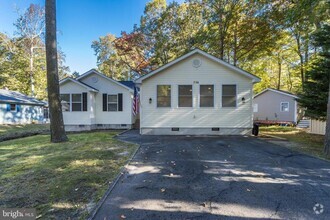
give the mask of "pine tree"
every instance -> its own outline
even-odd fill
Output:
[[[51,141],[56,143],[57,142],[63,142],[68,140],[68,139],[65,133],[64,126],[62,111],[61,107],[59,87],[58,65],[57,54],[56,31],[56,0],[46,0],[46,49],[47,71],[47,81],[48,95],[51,126],[50,124],[51,132]]]

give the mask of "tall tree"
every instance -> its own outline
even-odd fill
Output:
[[[46,0],[46,49],[47,71],[47,78],[48,98],[50,114],[50,119],[51,137],[51,141],[55,143],[58,142],[63,142],[68,140],[65,132],[60,98],[59,87],[58,65],[57,52],[56,27],[56,0]]]
[[[47,100],[46,65],[45,41],[44,36],[44,26],[45,20],[44,15],[44,6],[36,5],[31,4],[23,13],[19,12],[19,17],[14,24],[16,28],[14,38],[0,32],[0,70],[1,74],[0,87],[5,87],[9,89],[21,92],[25,94],[33,94],[37,99]],[[69,69],[65,64],[65,55],[58,47],[58,61],[60,78],[68,75]]]
[[[97,41],[93,41],[92,46],[94,50],[97,57],[97,65],[99,70],[106,75],[114,79],[119,80],[128,80],[127,76],[131,70],[129,65],[124,61],[126,61],[123,56],[122,58],[119,54],[118,50],[117,50],[115,42],[117,38],[113,35],[112,34],[108,34],[105,36],[101,36]]]
[[[321,55],[323,59],[320,63],[319,69],[322,69],[327,77],[328,81],[328,92],[327,97],[328,95],[327,105],[326,126],[326,130],[324,148],[324,152],[328,157],[330,154],[330,25],[326,25],[315,35],[316,45],[322,47]],[[330,7],[330,2],[329,5]]]
[[[314,44],[315,46],[319,47],[321,57],[313,63],[312,68],[308,71],[306,73],[307,78],[305,82],[305,89],[301,94],[301,98],[298,100],[304,108],[306,106],[306,115],[316,119],[325,120],[327,121],[326,128],[324,151],[326,155],[330,155],[330,91],[330,49],[330,25],[324,25],[322,29],[321,29],[313,35],[315,39]]]
[[[44,8],[36,4],[31,4],[24,14],[21,14],[14,25],[16,26],[17,30],[17,34],[20,38],[20,42],[24,47],[29,58],[29,74],[31,91],[31,95],[35,97],[35,92],[34,61],[37,50],[44,50],[44,45],[43,41],[45,24],[45,13]]]

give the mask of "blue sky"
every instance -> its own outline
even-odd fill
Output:
[[[150,0],[57,0],[57,16],[58,42],[59,46],[66,55],[66,63],[70,68],[71,72],[77,71],[83,73],[92,68],[96,68],[96,57],[91,47],[91,42],[108,33],[116,34],[116,36],[120,35],[121,31],[131,31],[134,24],[139,24],[140,18],[143,13],[145,5]],[[15,28],[13,24],[16,20],[18,16],[16,10],[17,7],[23,12],[31,3],[44,5],[44,0],[0,0],[0,32],[4,32],[11,36],[14,35]],[[178,0],[178,2],[183,2],[183,0]]]

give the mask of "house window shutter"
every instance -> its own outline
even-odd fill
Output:
[[[83,107],[83,111],[87,111],[87,93],[82,93]]]
[[[118,95],[118,111],[123,111],[123,95],[124,94],[120,93]]]
[[[103,111],[107,111],[107,94],[104,93],[103,96]]]
[[[17,105],[16,109],[17,107],[17,112],[20,112],[21,111],[21,107],[22,106],[18,105]]]
[[[10,104],[7,104],[7,109],[5,110],[10,111],[11,109],[11,108]]]

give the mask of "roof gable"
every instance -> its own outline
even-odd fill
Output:
[[[268,88],[264,90],[254,96],[253,98],[257,98],[256,97],[261,95],[268,91],[276,93],[287,96],[297,99],[299,98],[299,97],[291,93],[285,91],[273,89],[272,88]]]
[[[260,78],[239,68],[228,63],[205,52],[199,49],[195,49],[190,52],[168,63],[149,73],[135,80],[136,83],[142,83],[142,81],[150,77],[155,75],[160,72],[178,63],[195,54],[199,54],[210,59],[211,60],[219,64],[224,66],[233,71],[237,73],[245,76],[249,78],[255,83],[260,82]]]
[[[77,80],[82,81],[80,80],[90,75],[91,74],[95,74],[109,81],[126,89],[130,91],[131,92],[133,92],[133,90],[129,87],[109,77],[108,77],[100,72],[94,69],[92,69],[88,71],[80,76],[76,78]]]
[[[13,91],[8,90],[0,89],[0,102],[3,103],[12,103],[23,104],[36,105],[45,106],[46,104],[45,102],[41,101],[29,96],[23,94],[19,92]]]
[[[60,85],[65,83],[68,82],[72,82],[79,85],[83,87],[89,91],[94,92],[98,92],[98,90],[82,82],[69,77],[68,77],[64,79],[59,82]]]

